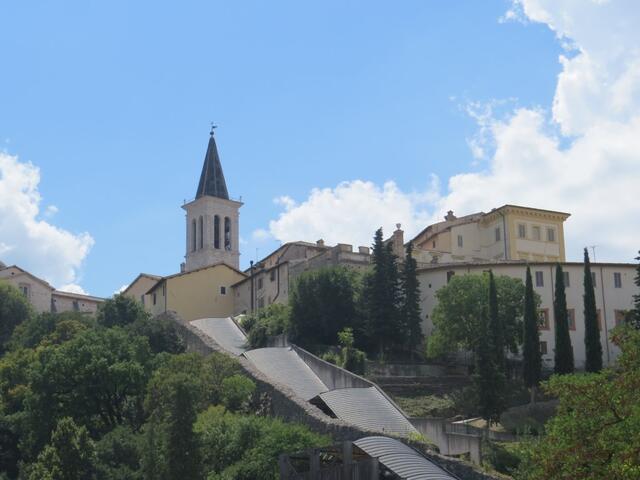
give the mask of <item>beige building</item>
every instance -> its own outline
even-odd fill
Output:
[[[151,306],[151,297],[146,293],[163,277],[144,273],[140,273],[133,282],[131,282],[127,288],[120,293],[124,295],[139,301],[145,308]]]
[[[149,305],[145,307],[154,316],[170,311],[175,312],[184,320],[189,321],[201,318],[210,318],[226,317],[234,314],[234,298],[231,287],[246,276],[243,273],[224,263],[220,263],[194,270],[160,278],[145,294],[145,298],[149,298]]]
[[[459,217],[449,211],[444,221],[428,226],[412,240],[416,251],[416,259],[421,263],[440,263],[497,260],[516,260],[565,262],[564,235],[564,223],[570,214],[566,213],[512,205],[504,205],[487,213],[481,212]]]
[[[633,295],[639,293],[634,283],[636,265],[616,263],[596,263],[591,265],[594,283],[603,351],[603,361],[605,365],[612,364],[619,352],[610,340],[610,331],[624,319],[624,313],[633,307]],[[525,281],[526,261],[495,261],[480,263],[453,263],[445,265],[433,265],[419,269],[419,279],[421,291],[421,307],[424,318],[423,329],[428,336],[433,330],[431,317],[437,302],[436,291],[446,285],[454,275],[481,274],[491,269],[495,275],[504,275]],[[541,297],[540,316],[541,320],[540,337],[544,364],[552,369],[555,344],[555,321],[553,307],[556,262],[529,262],[534,289]],[[584,263],[562,262],[565,279],[567,303],[570,320],[570,332],[576,368],[583,368],[585,360],[583,300],[583,281]]]
[[[57,290],[52,287],[49,283],[43,280],[15,265],[7,267],[0,263],[0,281],[5,281],[19,289],[32,305],[35,311],[39,313],[46,312],[57,312],[76,311],[90,313],[94,313],[98,310],[98,305],[104,301],[102,298]]]
[[[293,281],[301,274],[306,271],[341,265],[358,269],[368,268],[370,261],[369,247],[358,247],[358,251],[354,251],[352,245],[340,244],[332,247],[326,246],[323,240],[319,240],[315,243],[299,241],[286,243],[245,271],[247,277],[233,286],[235,302],[234,314],[248,313],[275,303],[287,304],[289,300],[289,292]]]

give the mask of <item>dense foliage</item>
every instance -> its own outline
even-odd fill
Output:
[[[489,304],[489,274],[477,275],[467,275],[453,276],[448,284],[437,291],[436,296],[438,301],[432,316],[435,332],[429,337],[427,352],[430,358],[460,349],[476,352],[480,342],[481,316],[482,311],[488,312]],[[495,280],[498,309],[498,321],[502,328],[502,339],[505,349],[515,352],[522,341],[522,322],[524,306],[525,288],[520,280],[505,276],[496,276]],[[539,300],[536,295],[534,303],[538,304]]]
[[[640,329],[640,293],[633,295],[634,301],[634,308],[631,312],[631,323],[636,327],[634,328]],[[640,255],[634,259],[639,262],[636,271],[636,275],[634,281],[635,285],[640,289]],[[638,253],[640,254],[640,250]]]
[[[541,368],[542,362],[540,348],[537,305],[535,294],[533,288],[530,268],[528,265],[526,269],[524,312],[523,359],[523,379],[525,387],[531,390],[531,403],[535,402],[535,392],[541,378]]]
[[[568,315],[566,296],[563,271],[561,265],[557,263],[556,268],[556,274],[554,304],[555,334],[554,373],[561,374],[573,373],[574,369],[574,359],[569,330]]]
[[[599,372],[602,368],[602,354],[603,354],[600,336],[600,329],[598,322],[595,294],[589,257],[587,247],[584,250],[584,279],[583,283],[584,287],[584,305],[585,335],[584,339],[585,347],[585,370],[589,372]]]
[[[30,304],[25,297],[19,290],[8,284],[0,281],[0,297],[2,301],[0,301],[0,354],[4,351],[14,329],[21,323],[31,316],[32,313]]]
[[[254,409],[255,383],[245,376],[236,360],[216,352],[206,357],[195,353],[182,353],[184,346],[172,322],[151,318],[131,300],[117,296],[106,302],[96,317],[75,313],[35,315],[29,310],[24,318],[19,316],[6,343],[8,349],[0,359],[0,476],[4,479],[41,480],[93,479],[98,480],[153,480],[221,478],[238,478],[230,468],[249,471],[245,478],[275,478],[278,452],[299,450],[327,442],[326,438],[315,435],[302,427],[257,417],[251,413]],[[203,436],[195,426],[199,415],[214,405],[219,413],[237,423],[234,448],[244,448],[250,440],[257,454],[248,465],[232,466],[240,457],[220,457],[216,464],[209,463],[212,438]],[[12,289],[1,289],[0,305],[11,304],[17,297]]]
[[[417,263],[413,256],[413,245],[410,241],[406,247],[405,257],[401,274],[401,300],[400,313],[404,336],[407,346],[410,350],[414,350],[422,344],[424,337],[421,324],[422,324],[420,302],[420,285],[417,276]]]
[[[518,478],[524,480],[552,480],[557,479],[594,480],[609,479],[628,480],[640,478],[640,331],[627,327],[621,327],[614,332],[612,340],[623,350],[615,367],[596,373],[584,373],[559,376],[555,375],[542,386],[548,394],[560,398],[557,413],[546,425],[546,435],[532,445],[530,452],[521,466]]]

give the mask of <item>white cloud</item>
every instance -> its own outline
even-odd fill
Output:
[[[382,226],[387,237],[395,228],[395,223],[401,223],[404,230],[409,234],[417,232],[429,217],[424,209],[426,203],[433,198],[431,188],[420,194],[408,194],[401,191],[394,182],[390,181],[380,187],[371,182],[360,180],[341,183],[335,188],[314,189],[307,200],[298,205],[290,199],[284,203],[285,209],[278,219],[270,222],[269,229],[271,235],[282,242],[301,240],[314,241],[321,238],[330,244],[342,242],[358,245],[370,245],[375,230]]]
[[[272,237],[270,232],[264,229],[260,228],[258,228],[252,232],[252,240],[260,242],[263,241],[270,239]]]
[[[71,283],[72,284],[67,284],[62,286],[57,290],[60,290],[66,292],[85,295],[89,294],[80,286],[80,285]]]
[[[78,282],[79,270],[95,240],[87,233],[74,234],[39,218],[41,198],[38,188],[40,177],[39,169],[31,163],[20,162],[17,157],[0,152],[0,231],[2,259],[6,264],[17,264],[36,275],[43,278],[56,286],[74,284]]]
[[[54,205],[50,205],[46,207],[45,212],[45,216],[49,217],[49,218],[55,215],[60,210]]]
[[[580,259],[582,246],[598,244],[598,260],[629,261],[640,246],[640,204],[635,199],[640,183],[640,35],[636,32],[640,21],[640,8],[636,0],[514,0],[512,6],[500,20],[544,23],[555,33],[559,42],[568,51],[558,59],[562,68],[558,78],[553,104],[544,107],[514,108],[509,115],[497,117],[492,110],[473,109],[468,112],[478,123],[478,134],[467,140],[474,157],[487,160],[482,171],[455,175],[448,180],[446,192],[438,197],[434,183],[421,195],[403,193],[392,181],[381,187],[359,180],[342,183],[335,188],[314,189],[307,200],[298,204],[288,196],[281,197],[277,202],[285,208],[278,219],[270,223],[270,234],[282,241],[301,239],[312,240],[323,237],[330,242],[343,241],[368,243],[373,230],[382,224],[388,234],[396,222],[402,222],[408,234],[439,218],[449,209],[464,214],[512,203],[572,212],[565,229],[568,259]]]
[[[129,286],[129,284],[124,284],[114,292],[114,295],[119,294],[125,291]]]

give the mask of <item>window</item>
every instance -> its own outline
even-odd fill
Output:
[[[540,341],[540,352],[542,355],[546,355],[547,353],[547,342],[545,341]]]
[[[614,272],[614,287],[617,288],[621,288],[622,286],[622,282],[621,273],[619,272]]]
[[[536,287],[543,287],[544,285],[544,276],[542,271],[536,271],[535,273]]]
[[[522,224],[518,224],[518,237],[521,238],[526,238],[526,225]]]
[[[537,240],[537,241],[541,240],[541,231],[539,226],[533,226],[532,228],[532,232],[533,240]]]
[[[436,242],[435,239],[432,243],[432,248],[434,248],[435,250],[436,246]]]
[[[462,235],[458,235],[457,237],[457,241],[458,247],[462,248],[463,246],[463,239]]]
[[[447,283],[449,283],[451,279],[455,274],[455,272],[453,271],[447,271]]]
[[[229,217],[225,217],[224,220],[224,242],[225,250],[229,251],[232,249],[231,240],[231,222]]]
[[[624,324],[625,322],[626,315],[626,311],[622,310],[614,310],[615,324],[617,326]]]
[[[595,272],[591,272],[592,279],[592,283],[594,288],[596,287],[596,274]]]
[[[153,305],[156,305],[157,296],[155,291],[153,294]]]
[[[31,297],[30,296],[30,285],[28,284],[20,284],[19,287],[20,292],[27,298]]]
[[[568,325],[570,330],[576,330],[575,313],[575,309],[569,309],[567,310],[568,314]]]
[[[220,295],[226,295],[226,287],[224,286],[220,286]]]
[[[197,232],[196,221],[194,218],[192,221],[191,243],[191,251],[194,252],[196,251],[196,246]]]
[[[497,242],[501,240],[501,232],[499,227],[498,227],[496,228],[495,229],[495,241]]]
[[[570,277],[569,272],[565,272],[567,271],[563,272],[564,281],[565,287],[570,287]]]
[[[542,330],[549,330],[549,310],[547,309],[540,309],[538,313],[539,313],[539,329]]]
[[[73,308],[73,311],[77,311],[76,312],[80,310],[78,301],[77,300],[73,300],[72,304]]]
[[[220,249],[220,218],[217,214],[214,217],[214,234],[213,232],[214,238],[214,248],[216,249]]]
[[[199,218],[199,230],[198,245],[199,249],[203,249],[204,239],[204,223],[203,218],[201,215]]]
[[[555,242],[555,230],[552,228],[547,228],[547,241],[551,242]]]
[[[276,271],[274,268],[270,273],[270,280],[271,282],[275,281],[276,275]]]
[[[263,288],[263,279],[261,276],[257,281],[257,289],[260,290]]]

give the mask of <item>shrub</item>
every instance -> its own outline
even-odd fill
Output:
[[[244,317],[241,322],[241,326],[248,332],[248,343],[253,348],[261,348],[267,346],[268,337],[289,333],[289,323],[290,309],[287,305],[279,304],[273,304],[250,315]]]
[[[522,459],[516,444],[506,444],[491,442],[483,442],[483,451],[482,453],[483,461],[489,464],[496,471],[509,475],[517,471]]]
[[[252,380],[245,376],[236,374],[224,379],[222,383],[222,400],[225,407],[231,411],[238,411],[247,407],[256,389],[256,385]]]
[[[538,435],[544,433],[544,425],[550,418],[554,416],[558,403],[557,401],[547,401],[533,404],[528,404],[510,408],[503,413],[500,418],[500,422],[505,429],[513,433],[528,434],[534,434]]]

